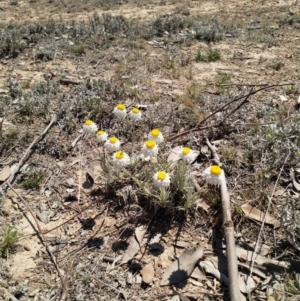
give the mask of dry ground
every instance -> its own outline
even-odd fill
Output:
[[[150,1],[136,0],[118,1],[74,0],[0,1],[0,114],[4,115],[0,144],[0,170],[19,162],[29,145],[43,130],[55,114],[58,119],[41,141],[37,143],[13,185],[16,192],[23,197],[37,215],[43,231],[53,230],[44,235],[61,273],[65,275],[69,263],[74,261],[71,273],[68,300],[166,300],[174,295],[173,289],[159,286],[163,271],[187,248],[202,244],[208,257],[223,244],[221,209],[217,191],[209,191],[200,174],[213,160],[203,137],[208,137],[216,146],[226,173],[231,196],[237,243],[243,248],[253,250],[262,223],[245,217],[242,205],[247,203],[264,212],[271,203],[269,211],[274,220],[263,227],[261,240],[269,249],[263,256],[282,261],[286,266],[264,262],[263,275],[254,275],[255,288],[251,293],[251,300],[288,300],[299,294],[300,288],[297,278],[299,271],[297,200],[299,195],[290,178],[290,169],[299,166],[300,152],[299,130],[300,31],[300,7],[297,1]],[[187,145],[202,152],[190,169],[201,187],[200,198],[208,205],[182,210],[173,210],[157,207],[136,192],[134,183],[125,177],[107,185],[107,175],[98,160],[102,149],[92,138],[81,135],[84,119],[91,118],[101,127],[123,137],[125,151],[137,150],[150,128],[159,127],[166,138],[193,128],[206,116],[236,97],[247,94],[252,87],[256,91],[265,85],[279,85],[254,93],[247,103],[217,127],[212,127],[235,107],[221,111],[203,124],[208,129],[194,132],[166,142],[162,154],[165,158],[176,145]],[[13,226],[21,233],[17,245],[5,253],[0,265],[0,283],[4,288],[0,300],[59,300],[63,288],[57,271],[36,232],[35,222],[15,192],[8,188],[0,200],[0,227]],[[192,300],[228,300],[228,289],[211,275],[202,275],[176,284],[175,289]],[[118,125],[110,112],[119,101],[129,106],[140,105],[146,118],[141,125]],[[133,237],[135,228],[146,226],[145,241],[135,258],[124,265],[119,262]],[[155,273],[150,285],[141,280],[140,270],[147,262],[154,267]],[[158,249],[151,249],[148,243],[158,232],[161,236]],[[93,180],[85,174],[93,169]]]

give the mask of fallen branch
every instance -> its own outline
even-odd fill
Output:
[[[88,209],[93,205],[95,204],[93,203],[90,204],[79,212],[64,222],[53,228],[49,230],[45,230],[41,232],[44,234],[46,234],[64,225],[75,218],[82,214],[82,213]]]
[[[61,301],[67,300],[66,299],[68,295],[69,288],[69,284],[73,267],[74,261],[75,260],[71,260],[68,264],[67,272],[66,275],[64,279],[63,286],[63,290],[60,300]]]
[[[34,213],[24,198],[20,195],[15,190],[11,185],[12,184],[8,183],[7,184],[9,187],[17,196],[22,202],[28,211],[29,211],[35,222],[38,230],[37,231],[34,227],[34,230],[36,230],[37,234],[45,247],[56,269],[62,283],[63,285],[64,281],[63,276],[61,272],[51,251],[50,250],[46,240],[44,236],[41,228],[38,222]]]
[[[221,167],[220,159],[216,151],[215,145],[214,147],[210,142],[206,136],[206,143],[210,150],[213,156],[213,158],[216,164],[217,164]]]
[[[221,198],[222,202],[223,224],[226,241],[226,247],[228,270],[229,287],[230,297],[230,301],[241,301],[241,294],[239,286],[239,281],[238,266],[236,250],[234,234],[234,227],[231,216],[230,203],[230,198],[226,182],[225,176],[224,179],[221,183]],[[219,157],[214,146],[213,147],[206,137],[206,143],[212,153],[214,160],[216,164],[220,165]]]
[[[244,105],[248,102],[249,97],[261,91],[275,87],[282,86],[293,85],[291,84],[276,84],[278,85],[273,85],[267,86],[263,85],[261,89],[255,89],[251,85],[251,88],[249,92],[245,95],[239,96],[231,100],[220,107],[213,112],[211,113],[202,120],[193,128],[174,135],[167,138],[168,141],[172,141],[178,138],[189,134],[195,132],[200,131],[204,129],[215,127],[219,127],[223,125],[227,118],[233,114]],[[213,116],[219,112],[223,111],[225,108],[234,103],[241,100],[244,99],[239,105],[232,110],[219,122],[209,126],[201,127],[201,125]]]
[[[68,79],[61,79],[60,78],[59,83],[64,85],[68,85],[72,84],[73,85],[78,85],[82,83],[80,82]]]
[[[264,87],[269,85],[268,83],[262,84],[255,84],[239,83],[233,83],[231,84],[222,84],[219,86],[225,87],[236,86],[240,86],[257,87]],[[275,86],[293,86],[296,84],[294,83],[287,83],[285,84],[279,84]]]
[[[16,175],[20,170],[23,165],[29,156],[31,151],[36,144],[42,139],[51,127],[56,120],[56,116],[55,114],[49,124],[39,136],[35,138],[35,139],[29,146],[20,160],[17,166],[14,170],[12,174],[6,181],[2,183],[0,187],[2,186],[5,187],[6,185],[6,188],[12,184],[14,180]]]

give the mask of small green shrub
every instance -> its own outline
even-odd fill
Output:
[[[41,183],[42,183],[46,175],[45,171],[36,169],[32,169],[27,173],[22,182],[22,187],[23,185],[24,189],[30,190],[34,190],[39,188]]]
[[[219,86],[223,85],[229,82],[230,82],[231,78],[231,75],[226,73],[222,74],[218,77],[216,81],[216,85]]]
[[[208,62],[212,62],[217,61],[221,59],[221,54],[219,50],[215,49],[210,49],[205,53],[207,54],[202,54],[199,50],[197,53],[195,57],[195,59],[197,62],[201,61]]]
[[[14,227],[10,226],[8,226],[8,227],[0,229],[0,257],[4,257],[6,255],[6,251],[13,248],[16,243],[18,239],[20,234],[19,233]]]
[[[78,44],[80,45],[75,45],[71,46],[71,50],[75,55],[80,56],[84,54],[85,54],[85,48],[83,44]]]

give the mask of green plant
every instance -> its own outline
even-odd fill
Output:
[[[25,189],[30,190],[28,189],[34,190],[39,188],[41,183],[42,183],[46,175],[46,172],[42,170],[36,169],[30,169],[24,177],[22,181],[22,185],[24,188]]]
[[[266,67],[271,68],[277,71],[278,71],[285,65],[284,61],[283,61],[279,59],[274,59],[276,60],[272,60],[266,64]]]
[[[207,59],[209,62],[213,62],[221,59],[221,54],[219,50],[217,49],[209,49],[209,51],[207,53]]]
[[[222,74],[218,77],[216,81],[216,85],[220,87],[221,86],[229,82],[230,82],[231,79],[231,75],[226,73]],[[223,88],[224,90],[224,87]]]
[[[232,146],[224,146],[221,150],[222,160],[226,163],[235,163],[237,161],[238,157],[238,149],[236,147]]]
[[[6,226],[8,227],[0,228],[0,256],[3,257],[6,255],[7,250],[9,250],[13,248],[17,241],[20,235],[18,231],[13,227],[11,226]]]
[[[14,149],[14,145],[15,145],[20,133],[20,130],[17,128],[11,128],[4,134],[2,131],[1,133],[2,129],[0,129],[1,130],[0,133],[2,136],[0,136],[1,145],[0,149],[0,153],[7,151],[9,149]]]
[[[195,61],[198,62],[202,61],[206,61],[206,56],[202,54],[200,50],[198,50],[195,57]]]
[[[219,50],[215,49],[209,49],[206,53],[205,55],[198,51],[195,57],[195,59],[198,63],[200,61],[209,62],[213,62],[221,59],[221,54]]]
[[[286,275],[284,283],[284,287],[286,292],[293,295],[299,295],[300,291],[299,283],[298,282],[295,276],[296,275]]]
[[[71,46],[71,53],[72,51],[75,55],[80,56],[84,54],[85,54],[85,48],[83,44],[78,44],[80,45],[75,45]]]

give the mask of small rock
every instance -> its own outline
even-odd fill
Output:
[[[27,244],[24,245],[24,250],[29,251],[31,250],[30,246]]]

